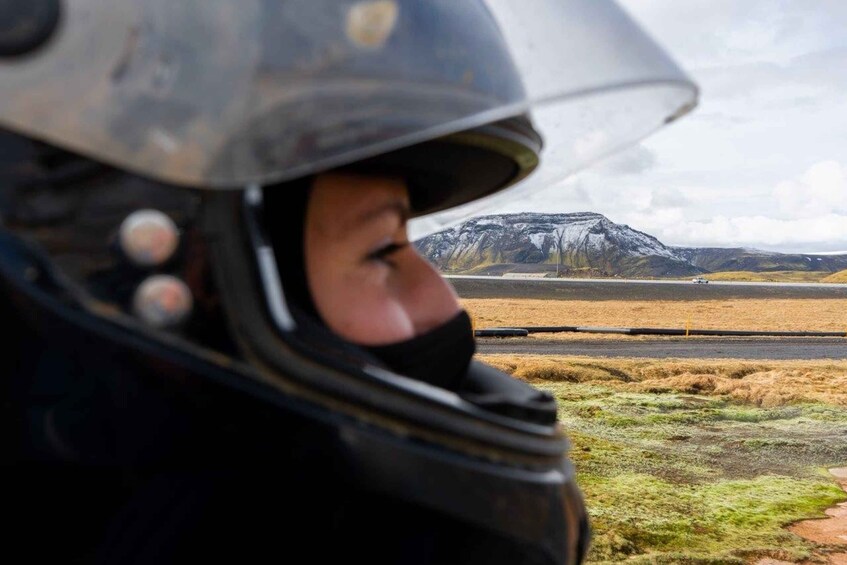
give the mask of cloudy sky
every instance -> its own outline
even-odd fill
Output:
[[[701,87],[701,104],[694,113],[648,138],[637,146],[567,181],[567,189],[544,195],[545,200],[512,204],[507,210],[529,209],[561,212],[594,211],[651,234],[667,244],[694,246],[742,246],[788,252],[820,252],[847,251],[847,0],[620,0],[620,4],[665,47]]]

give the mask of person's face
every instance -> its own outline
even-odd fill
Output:
[[[377,346],[407,340],[435,328],[458,314],[461,310],[454,291],[427,261],[420,256],[409,242],[406,227],[409,210],[409,200],[405,182],[398,178],[342,173],[324,173],[316,177],[307,208],[305,231],[305,261],[308,286],[318,312],[330,329],[343,338],[360,345]]]

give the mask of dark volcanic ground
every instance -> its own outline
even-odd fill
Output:
[[[451,283],[461,298],[525,298],[555,300],[686,300],[757,299],[847,299],[847,287],[840,285],[814,286],[792,285],[754,285],[680,282],[676,284],[641,282],[601,282],[589,280],[521,280],[492,278],[488,279],[450,278]]]
[[[640,358],[736,359],[777,360],[847,359],[847,338],[819,338],[751,339],[741,338],[636,340],[632,339],[574,340],[549,340],[522,338],[477,338],[477,354],[518,354]]]

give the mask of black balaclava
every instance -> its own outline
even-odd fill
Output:
[[[459,390],[475,350],[471,319],[464,310],[440,326],[428,332],[405,341],[381,346],[364,347],[369,352],[381,360],[395,372],[451,390]]]
[[[284,296],[300,331],[307,341],[321,341],[319,347],[335,349],[346,358],[356,357],[355,352],[360,352],[359,360],[379,364],[399,374],[453,391],[460,389],[475,350],[475,344],[470,317],[464,310],[443,324],[423,334],[405,341],[379,346],[363,346],[349,343],[331,332],[317,310],[308,286],[304,251],[306,213],[313,176],[291,182],[284,188],[278,187],[274,190],[267,190],[265,196],[265,225],[276,254]]]

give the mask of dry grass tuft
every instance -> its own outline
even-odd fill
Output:
[[[827,374],[796,370],[771,370],[755,373],[739,378],[708,374],[692,374],[688,373],[663,379],[649,379],[633,384],[627,388],[631,390],[646,392],[680,392],[724,396],[734,400],[763,407],[773,407],[802,402],[816,402],[840,406],[847,406],[847,369],[841,374]]]
[[[605,359],[554,356],[480,355],[480,359],[521,379],[531,382],[563,382],[599,384],[634,392],[676,392],[717,396],[764,407],[772,407],[805,402],[815,402],[836,406],[847,406],[847,361],[777,361],[767,362]]]

